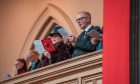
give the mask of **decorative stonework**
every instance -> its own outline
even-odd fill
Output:
[[[34,84],[102,84],[102,51],[98,51],[94,52],[77,57],[70,59],[54,64],[34,70],[30,72],[28,72],[24,74],[16,76],[6,81],[1,82],[1,84]]]
[[[84,77],[82,77],[81,81],[83,82],[80,84],[102,84],[98,82],[102,82],[102,73],[100,72],[101,73],[92,74],[88,76]]]
[[[78,79],[72,79],[74,80],[65,81],[57,84],[79,84],[78,81],[80,79],[76,78]]]

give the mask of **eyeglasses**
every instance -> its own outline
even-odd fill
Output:
[[[81,18],[77,18],[76,21],[76,22],[80,20],[82,20],[88,17],[79,17]]]

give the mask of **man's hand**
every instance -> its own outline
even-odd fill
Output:
[[[63,38],[64,44],[68,45],[72,44],[74,46],[77,40],[77,38],[73,35],[68,35],[70,36],[66,37]]]
[[[76,36],[72,35],[69,35],[68,37],[70,42],[76,42],[77,40]]]
[[[92,38],[91,41],[92,45],[96,45],[98,43],[98,39],[94,38]]]
[[[63,40],[64,44],[69,45],[70,44],[69,39],[68,37],[64,37]]]
[[[44,51],[44,56],[45,56],[49,59],[51,59],[51,56],[49,52],[48,51]]]

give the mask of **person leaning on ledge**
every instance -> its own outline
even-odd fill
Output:
[[[16,73],[15,75],[23,74],[23,73],[27,72],[27,65],[25,59],[21,58],[20,58],[18,59],[17,59],[15,63]]]
[[[29,71],[40,68],[40,64],[41,62],[39,58],[39,54],[35,51],[34,50],[30,50],[27,54],[26,58],[27,62],[31,62],[31,66],[29,66],[28,71]]]
[[[78,13],[76,21],[81,29],[84,30],[84,31],[80,33],[80,34],[77,38],[73,35],[71,35],[67,38],[70,39],[67,41],[71,42],[72,46],[73,44],[74,49],[73,53],[73,57],[78,56],[85,54],[89,52],[95,51],[96,49],[97,43],[99,42],[95,43],[91,43],[91,39],[93,38],[86,33],[90,32],[91,30],[95,30],[99,32],[101,31],[101,29],[97,27],[95,27],[92,25],[91,24],[91,16],[89,12],[83,11]],[[92,42],[94,42],[93,40]],[[96,38],[95,39],[96,41]]]

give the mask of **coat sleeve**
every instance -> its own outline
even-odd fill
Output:
[[[90,36],[86,36],[86,38],[80,37],[82,38],[77,39],[77,41],[75,45],[75,48],[79,48],[85,51],[95,51],[96,50],[96,46],[98,45],[92,45],[91,41],[91,37]]]

